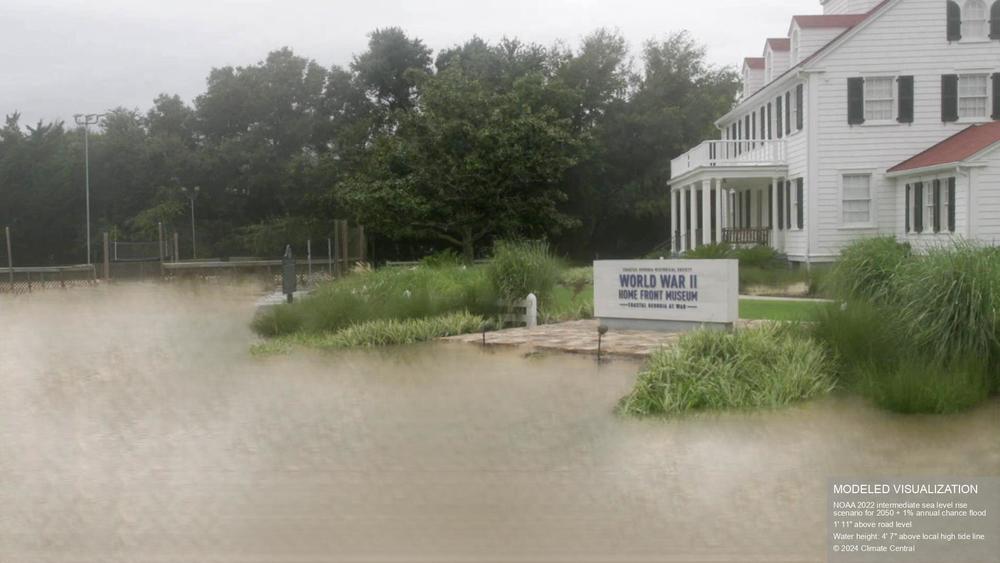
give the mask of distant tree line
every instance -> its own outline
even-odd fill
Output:
[[[713,119],[731,107],[739,84],[734,71],[709,67],[703,49],[683,32],[643,44],[637,63],[620,35],[599,29],[575,47],[545,47],[508,38],[494,44],[475,38],[437,54],[396,27],[371,32],[367,51],[356,56],[348,67],[324,67],[285,48],[254,65],[212,69],[204,92],[189,106],[179,96],[159,95],[147,112],[123,108],[112,109],[90,136],[92,233],[106,231],[119,240],[156,240],[159,223],[188,237],[190,204],[180,188],[199,186],[197,221],[200,256],[278,255],[286,242],[328,237],[334,218],[348,218],[366,226],[377,258],[408,258],[451,247],[467,256],[479,255],[500,237],[546,238],[571,259],[630,256],[647,252],[668,238],[669,199],[666,187],[671,159],[714,132]],[[0,224],[14,229],[14,254],[22,265],[81,262],[85,254],[83,131],[61,122],[23,126],[14,112],[0,131]]]

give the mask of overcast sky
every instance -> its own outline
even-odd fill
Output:
[[[759,56],[765,36],[785,36],[792,14],[821,13],[818,0],[354,0],[0,0],[0,52],[3,71],[0,75],[0,115],[20,111],[26,124],[42,118],[70,120],[73,113],[101,111],[119,105],[147,110],[158,93],[175,93],[190,101],[204,90],[205,79],[211,67],[248,65],[263,59],[268,51],[285,46],[324,65],[345,64],[365,48],[368,32],[377,27],[399,26],[437,51],[477,35],[492,41],[505,35],[548,45],[560,39],[574,45],[590,31],[602,26],[621,31],[635,53],[644,40],[664,36],[671,31],[686,29],[707,46],[711,63],[736,66],[747,55]]]

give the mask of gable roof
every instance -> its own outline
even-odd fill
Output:
[[[790,38],[769,38],[766,40],[765,51],[768,46],[774,51],[790,51]]]
[[[799,28],[850,28],[867,18],[868,14],[862,14],[815,15],[801,15],[793,16],[793,22],[798,24]]]
[[[901,172],[948,164],[961,162],[1000,142],[1000,121],[973,125],[948,138],[903,162],[889,169],[888,173]]]
[[[748,57],[744,59],[744,65],[752,69],[759,69],[761,70],[765,68],[765,59],[762,57]]]

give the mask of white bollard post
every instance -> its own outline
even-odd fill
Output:
[[[532,293],[527,296],[524,302],[525,308],[525,318],[526,328],[535,328],[537,325],[537,297]]]

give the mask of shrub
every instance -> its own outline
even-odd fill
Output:
[[[422,266],[431,268],[454,267],[464,264],[463,258],[453,249],[446,249],[446,250],[429,255],[420,260]]]
[[[906,345],[904,337],[898,329],[898,321],[894,320],[892,311],[862,302],[846,304],[831,304],[816,308],[816,316],[812,328],[814,337],[826,346],[834,361],[837,374],[843,379],[855,381],[861,367],[890,367],[898,363],[898,356]]]
[[[490,315],[496,312],[496,295],[492,290],[483,268],[449,267],[442,266],[437,268],[388,268],[347,277],[319,287],[312,295],[293,304],[278,306],[259,316],[252,326],[261,336],[275,336],[297,332],[317,333],[334,332],[355,324],[372,320],[387,319],[401,320],[431,317],[448,313],[466,311],[475,314]]]
[[[911,254],[909,245],[898,243],[893,237],[887,236],[860,240],[846,247],[842,252],[839,260],[830,273],[831,287],[835,294],[844,299],[858,299],[881,302],[890,299],[892,295],[891,283],[898,267],[910,258]]]
[[[861,368],[859,386],[861,392],[883,408],[902,413],[927,413],[940,414],[956,412],[970,408],[984,401],[989,396],[989,378],[985,362],[979,358],[960,358],[948,362],[928,361],[921,354],[905,356],[893,366],[873,364]]]
[[[730,245],[721,243],[712,244],[699,246],[691,250],[685,251],[683,255],[685,259],[723,259],[734,258],[733,253],[733,249]]]
[[[826,393],[833,388],[833,378],[829,370],[826,353],[817,343],[793,330],[775,325],[733,332],[697,331],[683,335],[675,347],[661,350],[653,354],[639,375],[634,390],[619,402],[618,409],[621,413],[641,416],[674,414],[688,411],[762,407],[778,407]]]
[[[541,303],[548,298],[559,279],[562,267],[559,260],[551,254],[548,243],[541,241],[499,241],[495,244],[492,259],[487,267],[487,275],[492,288],[498,297],[507,302],[523,299],[530,293],[534,293]]]
[[[738,259],[740,264],[740,268],[784,269],[788,269],[788,265],[781,255],[774,249],[768,246],[755,245],[748,247],[735,249],[732,253],[731,257]]]
[[[295,345],[321,349],[335,349],[357,347],[368,347],[411,344],[428,341],[433,339],[478,331],[483,324],[483,317],[461,312],[429,318],[400,320],[384,319],[369,321],[357,324],[336,332],[320,334],[310,334],[300,333],[269,341],[255,346],[251,352],[257,355],[265,355],[288,352]]]
[[[909,261],[899,268],[896,277],[896,294],[905,328],[918,347],[930,351],[934,357],[945,360],[957,357],[974,357],[989,358],[995,366],[1000,366],[1000,320],[997,313],[1000,308],[1000,250],[990,247],[981,247],[966,243],[957,243],[950,246],[931,250],[927,255]]]

